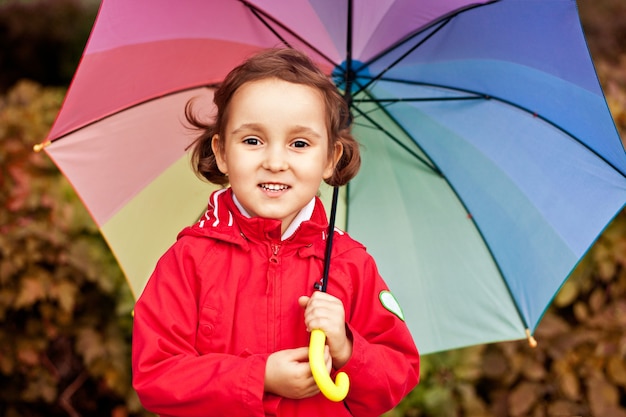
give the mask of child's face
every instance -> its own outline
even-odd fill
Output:
[[[321,93],[314,88],[273,78],[245,83],[237,90],[231,99],[225,131],[225,138],[214,137],[212,143],[219,169],[228,175],[230,184],[239,201],[250,215],[281,220],[283,232],[298,213],[316,194],[322,181],[332,175],[335,163],[341,155],[341,145],[337,145],[332,160],[328,159],[329,138],[327,133],[325,104]],[[224,152],[220,152],[218,142],[221,138],[224,142]]]

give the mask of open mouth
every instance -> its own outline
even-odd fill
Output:
[[[265,184],[259,184],[259,187],[266,191],[275,192],[283,191],[289,188],[289,185],[279,184],[263,183]]]

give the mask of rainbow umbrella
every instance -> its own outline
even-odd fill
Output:
[[[82,59],[61,110],[47,140],[45,150],[67,176],[90,211],[125,272],[135,295],[139,295],[159,256],[173,243],[180,228],[194,222],[205,208],[211,188],[197,179],[189,168],[187,147],[192,139],[182,120],[186,101],[199,96],[210,110],[213,91],[228,71],[257,50],[283,45],[305,51],[330,75],[351,103],[355,136],[362,142],[363,166],[357,178],[341,191],[337,222],[368,247],[403,308],[407,322],[422,354],[479,343],[525,338],[533,333],[551,299],[588,248],[626,202],[626,156],[595,74],[573,0],[423,0],[419,1],[227,0],[104,0]]]

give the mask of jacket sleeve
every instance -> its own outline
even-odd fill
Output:
[[[253,355],[242,357],[219,353],[199,355],[195,347],[198,320],[196,268],[198,264],[191,253],[198,253],[198,248],[192,249],[190,243],[184,239],[179,241],[163,255],[135,307],[134,315],[132,355],[133,385],[144,407],[154,413],[173,416],[213,416],[236,415],[264,416],[264,378],[267,355]]]
[[[393,408],[417,385],[419,378],[419,355],[412,337],[404,321],[385,307],[380,299],[381,292],[388,292],[387,286],[379,274],[373,258],[364,251],[360,251],[363,256],[350,256],[360,262],[349,262],[348,267],[344,272],[351,276],[346,279],[353,285],[350,309],[346,320],[348,328],[352,335],[353,345],[353,353],[347,364],[341,369],[349,375],[351,384],[349,393],[345,402],[353,415],[364,416],[378,416]]]

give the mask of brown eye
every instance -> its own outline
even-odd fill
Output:
[[[248,137],[243,140],[243,143],[251,145],[259,145],[260,143],[259,139],[252,137]]]

